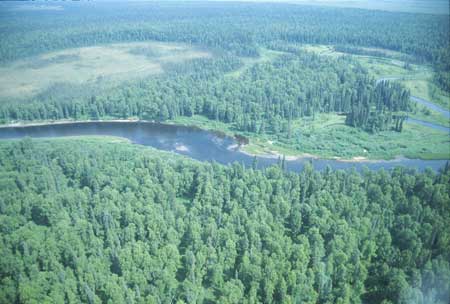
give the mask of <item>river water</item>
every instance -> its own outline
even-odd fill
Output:
[[[449,110],[442,107],[426,100],[415,96],[411,96],[411,100],[416,102],[417,103],[425,106],[429,108],[438,112],[447,118],[450,119],[450,112]]]
[[[449,109],[445,109],[445,108],[435,104],[422,98],[415,96],[411,96],[410,98],[412,101],[424,106],[439,113],[448,119],[450,119],[450,113]],[[426,126],[435,129],[448,132],[450,135],[450,127],[432,123],[424,121],[411,118],[407,118],[407,122],[414,123]],[[384,81],[393,81],[401,79],[401,77],[384,77],[377,80],[376,83]]]
[[[425,121],[412,118],[408,117],[406,121],[409,123],[413,123],[422,125],[433,129],[443,131],[448,133],[450,137],[450,128],[448,127]]]
[[[158,149],[178,153],[202,161],[213,161],[223,164],[238,162],[250,167],[254,161],[254,157],[241,152],[237,147],[236,142],[233,138],[217,134],[196,128],[147,122],[127,122],[92,122],[53,124],[34,126],[8,127],[0,128],[0,139],[11,139],[27,137],[38,138],[95,135],[104,135],[121,137],[129,140],[133,143],[152,147]],[[446,160],[398,159],[386,161],[375,161],[349,162],[334,160],[304,158],[285,162],[287,170],[300,171],[306,163],[311,162],[315,169],[322,170],[328,166],[334,169],[349,169],[354,168],[359,171],[366,167],[371,170],[386,169],[402,166],[423,170],[428,167],[436,171],[445,165]],[[257,167],[262,168],[275,164],[280,161],[276,158],[257,157]]]

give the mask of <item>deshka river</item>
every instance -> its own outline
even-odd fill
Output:
[[[0,128],[0,139],[12,139],[28,137],[39,138],[96,135],[105,135],[126,138],[133,143],[152,147],[162,150],[175,152],[202,161],[213,161],[223,164],[238,162],[250,167],[254,162],[255,158],[240,151],[236,140],[230,137],[192,127],[146,122],[137,122],[119,121],[109,122],[80,122],[39,125],[4,127]],[[403,158],[391,160],[348,162],[337,160],[310,158],[302,158],[294,160],[285,160],[286,170],[300,171],[306,163],[311,162],[315,169],[322,170],[328,166],[334,169],[349,169],[354,168],[359,171],[366,167],[371,170],[388,169],[400,166],[422,170],[428,167],[436,171],[445,165],[448,160],[432,160],[410,159]],[[264,157],[256,157],[258,168],[263,168],[278,163],[280,159]]]

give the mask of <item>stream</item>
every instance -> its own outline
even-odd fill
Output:
[[[75,136],[100,135],[114,136],[128,139],[133,143],[151,147],[161,150],[170,151],[187,156],[200,161],[213,161],[223,164],[238,162],[243,164],[247,167],[252,167],[255,157],[241,152],[234,138],[222,135],[192,127],[146,122],[115,121],[93,122],[74,122],[24,126],[0,127],[0,139],[17,139],[26,137],[37,138],[45,138]],[[369,161],[346,161],[330,159],[323,159],[306,157],[293,160],[286,160],[286,170],[301,171],[306,163],[311,162],[314,168],[318,170],[323,170],[328,166],[334,169],[349,169],[353,168],[359,171],[366,167],[371,170],[386,169],[391,169],[397,166],[402,166],[423,170],[428,167],[436,171],[445,165],[448,160],[427,160],[402,158],[391,160]],[[257,168],[264,168],[279,162],[277,158],[257,156]]]
[[[424,99],[416,96],[411,96],[410,98],[412,101],[424,106],[441,114],[448,119],[450,119],[450,111],[442,107]],[[441,125],[412,118],[408,118],[406,122],[414,123],[429,127],[435,129],[450,132],[450,127]],[[402,77],[384,77],[377,80],[376,83],[384,81],[393,81],[398,80]]]

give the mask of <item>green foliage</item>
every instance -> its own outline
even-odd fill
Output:
[[[421,173],[400,168],[391,172],[313,171],[309,165],[300,174],[284,172],[279,166],[257,171],[235,164],[228,167],[198,162],[136,146],[97,140],[57,140],[37,141],[26,140],[0,143],[0,255],[0,303],[84,302],[89,303],[297,303],[411,303],[444,303],[448,300],[450,267],[449,194],[450,171]]]
[[[396,131],[401,132],[403,127],[403,123],[407,116],[404,112],[409,111],[411,107],[410,104],[410,95],[409,91],[403,88],[400,84],[383,81],[378,83],[373,93],[365,87],[364,84],[358,83],[356,90],[353,91],[350,98],[351,102],[351,110],[346,119],[346,124],[364,129],[368,131],[375,132],[390,129],[391,127]]]
[[[315,7],[298,5],[267,3],[263,4],[241,3],[195,3],[183,2],[175,4],[162,2],[112,3],[93,2],[87,3],[57,3],[63,10],[55,11],[36,10],[22,11],[14,10],[16,4],[4,4],[3,8],[1,33],[3,42],[0,48],[0,60],[4,62],[53,50],[123,41],[145,41],[150,40],[187,42],[230,51],[237,55],[250,56],[258,56],[258,46],[280,40],[287,42],[363,46],[389,49],[406,53],[427,61],[438,61],[443,59],[442,49],[447,48],[449,19],[445,15],[409,14],[368,10]]]
[[[291,45],[318,44],[330,44],[343,51],[360,54],[381,55],[380,47],[398,55],[400,51],[417,62],[432,62],[441,71],[447,71],[446,43],[448,36],[448,18],[441,16],[381,12],[349,9],[323,8],[282,4],[243,4],[209,3],[204,5],[189,3],[174,5],[163,3],[135,3],[126,5],[119,3],[63,3],[59,12],[14,11],[15,4],[5,4],[4,25],[0,30],[4,42],[0,48],[0,61],[5,62],[55,50],[117,42],[154,40],[159,41],[182,42],[207,48],[215,54],[212,58],[194,60],[180,64],[164,64],[164,70],[169,74],[129,84],[110,90],[94,90],[88,85],[58,84],[50,87],[35,98],[22,103],[6,100],[0,103],[0,123],[21,120],[35,120],[119,118],[135,117],[160,121],[198,114],[223,122],[232,124],[239,130],[259,134],[267,132],[277,134],[285,130],[289,139],[292,135],[292,120],[306,116],[314,117],[318,113],[342,112],[348,114],[347,124],[371,132],[393,129],[401,132],[406,110],[411,110],[406,97],[408,93],[399,85],[381,84],[377,87],[364,68],[351,58],[326,58],[298,51]],[[280,51],[276,59],[260,60],[256,57],[268,55],[267,48]],[[153,49],[136,49],[137,54],[154,57]],[[445,74],[438,72],[436,78],[445,81]],[[255,63],[250,68],[248,62]]]
[[[450,230],[449,167],[438,173],[427,171],[420,173],[399,167],[391,172],[315,171],[308,165],[300,174],[284,172],[283,164],[260,171],[235,164],[227,167],[199,162],[134,146],[98,140],[61,140],[39,141],[26,140],[0,143],[0,303],[425,303],[447,303],[450,291]],[[387,82],[376,83],[365,68],[349,56],[327,57],[301,51],[296,46],[307,44],[328,44],[348,53],[376,56],[381,48],[406,54],[415,62],[432,63],[436,70],[435,83],[448,92],[448,16],[439,16],[274,4],[178,3],[93,3],[58,3],[63,10],[14,11],[16,3],[2,3],[0,61],[4,63],[56,50],[118,42],[156,40],[191,44],[207,48],[215,56],[164,65],[166,73],[107,90],[89,90],[84,85],[56,84],[27,102],[4,100],[0,103],[0,122],[68,119],[128,117],[162,121],[199,115],[242,132],[276,137],[287,145],[307,145],[331,133],[333,150],[341,149],[339,135],[366,138],[367,133],[349,126],[372,132],[394,129],[401,132],[406,113],[411,110],[408,91],[398,84]],[[295,132],[294,127],[308,117],[317,124],[316,116],[340,118],[346,114],[345,129]],[[39,65],[78,60],[76,56],[41,61]],[[136,49],[138,55],[156,57],[152,50]]]
[[[394,125],[397,131],[402,131],[393,113],[409,110],[409,94],[401,85],[384,82],[377,84],[356,61],[346,57],[334,58],[323,57],[306,52],[298,51],[292,54],[286,54],[273,60],[256,64],[251,68],[243,72],[239,78],[226,77],[226,73],[239,67],[241,63],[238,58],[226,55],[212,59],[200,59],[170,67],[172,74],[124,86],[90,98],[67,98],[62,100],[48,92],[46,96],[26,103],[5,103],[0,105],[0,120],[46,120],[115,117],[119,118],[138,117],[142,119],[162,121],[183,116],[203,115],[210,119],[232,124],[240,131],[278,134],[285,130],[289,139],[292,134],[291,125],[293,120],[306,116],[315,117],[316,113],[333,112],[348,113],[347,125],[374,132],[389,129]]]
[[[443,47],[440,51],[438,57],[439,59],[436,61],[435,66],[436,73],[434,79],[433,79],[436,84],[446,93],[450,93],[450,48],[447,44],[447,47]]]

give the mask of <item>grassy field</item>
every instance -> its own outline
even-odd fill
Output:
[[[401,155],[410,158],[437,159],[450,159],[450,140],[447,133],[412,123],[405,124],[403,132],[385,131],[376,134],[372,134],[344,125],[345,117],[334,114],[322,114],[317,116],[315,120],[304,119],[296,121],[293,125],[293,137],[289,140],[269,134],[255,134],[238,132],[231,125],[213,121],[201,116],[187,117],[181,117],[171,121],[173,123],[188,125],[195,125],[205,129],[221,131],[229,135],[240,134],[250,138],[250,144],[244,147],[244,151],[253,154],[283,154],[288,156],[314,155],[326,158],[338,158],[349,159],[357,157],[362,157],[370,159],[391,159]]]
[[[185,45],[169,43],[149,42],[141,43],[126,43],[70,49],[54,52],[28,59],[20,60],[0,67],[0,99],[9,98],[27,98],[35,95],[55,84],[66,83],[74,84],[95,83],[121,81],[143,77],[164,72],[164,64],[181,62],[186,60],[212,56],[208,52]]]
[[[361,50],[366,51],[376,52],[383,55],[383,57],[377,57],[362,55],[351,55],[360,58],[376,58],[380,60],[388,61],[394,63],[394,65],[404,65],[400,58],[410,57],[403,53],[386,49],[378,48],[356,47]],[[327,45],[305,44],[300,45],[298,44],[287,44],[291,47],[297,48],[301,50],[312,52],[320,55],[337,57],[344,55],[348,55],[347,53],[336,51],[333,45]]]
[[[361,156],[371,159],[389,159],[398,156],[404,156],[410,158],[438,159],[450,157],[449,144],[449,138],[447,133],[411,123],[406,123],[402,132],[388,131],[380,132],[376,134],[372,134],[344,125],[345,117],[332,114],[324,114],[319,116],[313,121],[306,121],[298,122],[296,127],[299,129],[300,138],[297,148],[307,153],[316,154],[321,152],[328,157],[333,157],[335,156],[347,158],[357,157]]]
[[[450,120],[440,113],[434,110],[432,110],[422,105],[417,104],[417,107],[413,113],[409,113],[408,116],[412,118],[445,126],[450,126]]]
[[[295,44],[287,44],[288,46],[293,48],[310,52],[313,52],[319,55],[324,56],[338,57],[343,55],[343,53],[337,52],[334,50],[332,46],[326,45],[317,45],[305,44],[301,45]]]
[[[403,80],[401,81],[405,86],[409,88],[413,96],[417,96],[432,102],[441,106],[446,109],[450,109],[450,94],[446,93],[440,89],[433,83],[430,81],[431,75],[429,77],[421,79],[420,78],[407,80]]]
[[[417,65],[411,64],[409,69],[405,67],[405,63],[401,61],[394,59],[374,57],[354,55],[363,66],[367,68],[369,72],[373,77],[378,79],[386,77],[399,78],[406,78],[404,79],[415,78],[413,79],[428,77],[430,72],[427,68]]]

